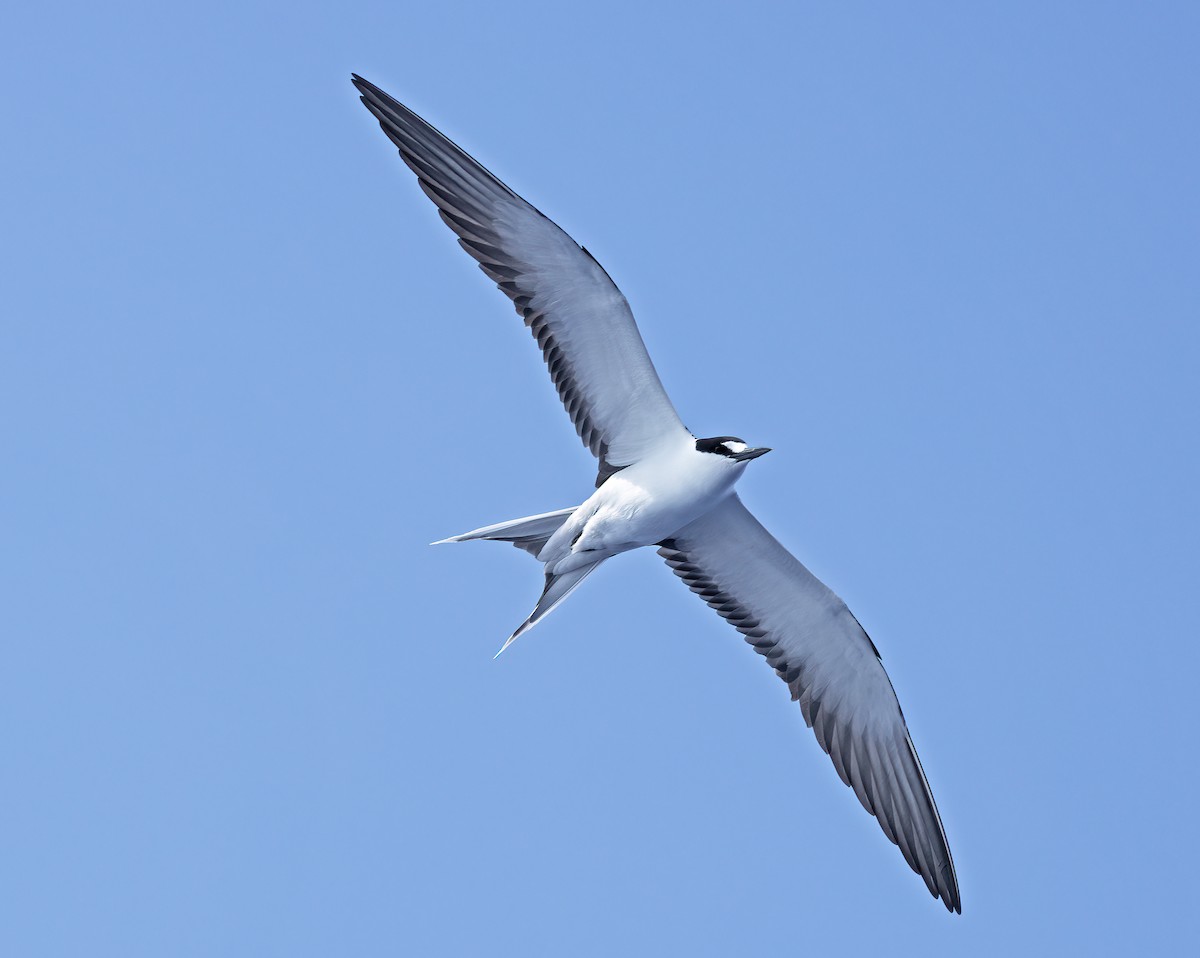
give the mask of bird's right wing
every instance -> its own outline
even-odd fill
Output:
[[[842,601],[815,577],[761,525],[734,494],[660,546],[659,553],[686,585],[740,631],[786,682],[820,744],[831,757],[842,780],[850,787],[931,891],[950,911],[961,912],[959,891],[951,855],[935,802],[913,745],[896,696],[873,643]]]
[[[689,438],[656,373],[625,298],[599,263],[556,225],[428,123],[368,81],[352,77],[366,108],[374,115],[462,245],[513,302],[536,338],[561,399],[584,443],[600,461],[600,481],[619,468],[636,462],[661,443]]]

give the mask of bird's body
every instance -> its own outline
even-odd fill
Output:
[[[675,574],[745,637],[783,679],[838,773],[933,893],[952,911],[961,911],[957,881],[942,823],[893,690],[874,645],[842,601],[769,534],[741,502],[734,489],[749,461],[769,451],[728,436],[697,439],[681,422],[654,369],[625,298],[600,265],[568,235],[430,125],[375,86],[356,76],[353,83],[462,246],[508,297],[536,339],[558,393],[580,437],[600,462],[595,492],[578,506],[499,523],[442,541],[494,540],[510,542],[542,563],[546,582],[536,607],[503,647],[541,621],[605,560],[632,549],[654,545]]]
[[[537,557],[551,573],[558,574],[636,548],[657,544],[712,508],[724,496],[730,493],[747,464],[696,450],[694,442],[678,442],[612,475],[579,507],[547,543]]]

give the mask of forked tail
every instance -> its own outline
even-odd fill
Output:
[[[508,542],[537,558],[548,541],[578,507],[570,508],[495,524],[433,543],[438,544],[476,540],[488,540]],[[514,640],[537,624],[556,607],[604,560],[558,574],[546,571],[544,590],[533,612],[507,640],[497,654],[503,652]]]

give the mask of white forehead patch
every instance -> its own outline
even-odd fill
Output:
[[[748,447],[746,443],[735,441],[729,441],[722,443],[722,446],[731,453],[736,455],[745,451]]]

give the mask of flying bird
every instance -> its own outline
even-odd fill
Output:
[[[353,85],[462,246],[510,299],[537,341],[556,389],[582,441],[599,460],[595,491],[579,506],[487,526],[443,541],[493,540],[512,543],[544,565],[544,589],[534,609],[500,650],[540,622],[609,557],[651,545],[686,585],[735,628],[778,673],[839,774],[934,895],[952,912],[962,912],[957,879],[943,826],[895,694],[875,646],[843,602],[796,559],[758,522],[733,489],[750,462],[770,451],[731,436],[697,438],[683,425],[651,362],[628,303],[601,265],[565,232],[427,122],[368,81],[353,74]]]

